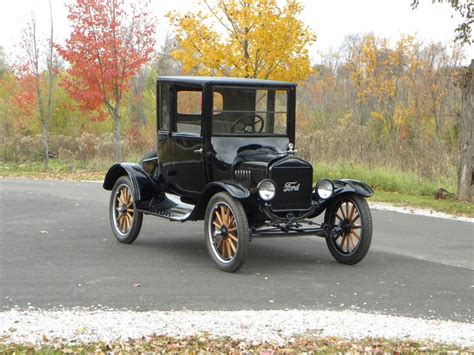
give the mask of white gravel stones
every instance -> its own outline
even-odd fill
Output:
[[[432,210],[413,207],[407,206],[395,206],[390,204],[377,202],[373,202],[369,201],[369,205],[371,209],[409,214],[423,216],[445,219],[456,220],[465,222],[474,223],[474,218],[462,216],[458,216]]]
[[[179,311],[173,312],[153,311],[141,312],[127,311],[76,309],[52,311],[26,311],[14,309],[0,312],[0,341],[7,343],[26,343],[39,344],[48,339],[49,343],[76,344],[100,341],[108,342],[120,340],[137,339],[144,336],[163,335],[181,338],[196,335],[207,334],[211,337],[228,337],[253,343],[269,342],[284,343],[299,335],[324,336],[334,336],[347,339],[360,339],[368,337],[395,339],[427,340],[464,346],[474,346],[474,324],[362,313],[350,311],[306,311],[298,310],[276,311],[198,311]]]

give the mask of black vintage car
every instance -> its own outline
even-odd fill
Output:
[[[160,77],[157,81],[157,149],[145,156],[139,164],[125,163],[112,165],[106,176],[103,187],[112,191],[110,201],[110,219],[112,230],[119,242],[132,243],[138,236],[142,223],[143,214],[153,215],[176,221],[204,220],[204,237],[209,254],[218,268],[232,273],[242,266],[247,256],[250,241],[257,237],[312,235],[325,238],[330,252],[339,263],[354,264],[362,260],[368,251],[372,235],[371,213],[365,198],[373,195],[372,189],[364,183],[353,180],[321,180],[313,184],[313,166],[295,155],[295,118],[296,84],[264,80],[210,77]],[[324,212],[324,223],[315,223],[314,218]]]

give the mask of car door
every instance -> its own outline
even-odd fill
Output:
[[[202,87],[196,86],[179,86],[173,90],[173,115],[172,129],[170,138],[172,158],[172,167],[168,173],[169,179],[178,193],[187,197],[198,197],[207,183],[206,172],[204,164],[202,124]]]

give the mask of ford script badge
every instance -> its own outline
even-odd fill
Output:
[[[299,191],[300,187],[300,183],[299,183],[296,181],[292,182],[286,182],[283,189],[283,192],[288,192]]]

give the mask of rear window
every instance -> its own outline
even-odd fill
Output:
[[[201,115],[202,105],[202,92],[198,91],[177,91],[177,110],[178,114],[191,115]]]
[[[194,135],[200,135],[201,133],[202,100],[202,91],[188,90],[178,90],[176,98],[176,132]]]

